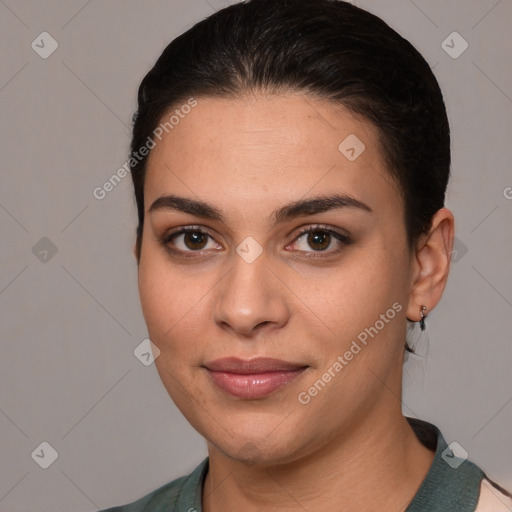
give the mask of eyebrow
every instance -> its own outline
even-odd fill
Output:
[[[329,195],[318,196],[311,198],[298,200],[282,207],[272,213],[271,216],[276,224],[297,217],[317,214],[332,210],[345,208],[356,209],[368,212],[374,211],[368,205],[350,195],[340,194]],[[158,198],[152,203],[148,211],[151,213],[157,211],[179,211],[206,219],[213,220],[224,221],[224,217],[219,209],[203,201],[172,195],[167,195]]]

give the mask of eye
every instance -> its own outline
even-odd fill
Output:
[[[301,252],[334,253],[339,252],[342,248],[350,243],[349,237],[331,229],[317,226],[313,226],[302,231],[296,238],[293,243],[286,247]]]
[[[169,234],[162,239],[163,245],[173,252],[198,252],[212,249],[217,250],[222,248],[209,234],[200,228],[192,227],[186,227],[188,228],[183,228],[176,232]]]

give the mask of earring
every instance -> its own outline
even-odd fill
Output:
[[[420,311],[421,318],[420,319],[420,327],[421,331],[425,331],[426,327],[425,324],[425,320],[427,316],[426,310],[427,312],[428,308],[426,306],[422,305]]]

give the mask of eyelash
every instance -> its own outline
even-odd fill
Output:
[[[295,243],[302,237],[310,233],[320,232],[333,237],[343,246],[335,250],[313,251],[298,251],[296,252],[308,254],[308,256],[302,256],[309,259],[324,258],[337,254],[342,251],[344,247],[349,245],[353,242],[350,237],[324,225],[312,225],[300,231],[293,240],[287,247]],[[202,254],[202,250],[190,250],[184,251],[180,249],[176,249],[170,246],[170,242],[175,238],[181,235],[189,233],[199,233],[207,236],[214,240],[213,236],[203,228],[199,226],[187,226],[158,238],[159,243],[165,247],[171,254],[186,258],[192,258]]]

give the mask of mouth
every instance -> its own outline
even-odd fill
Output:
[[[213,383],[223,391],[233,396],[244,399],[258,399],[266,397],[295,380],[306,370],[308,366],[270,358],[256,358],[249,361],[231,357],[215,360],[204,365]]]

